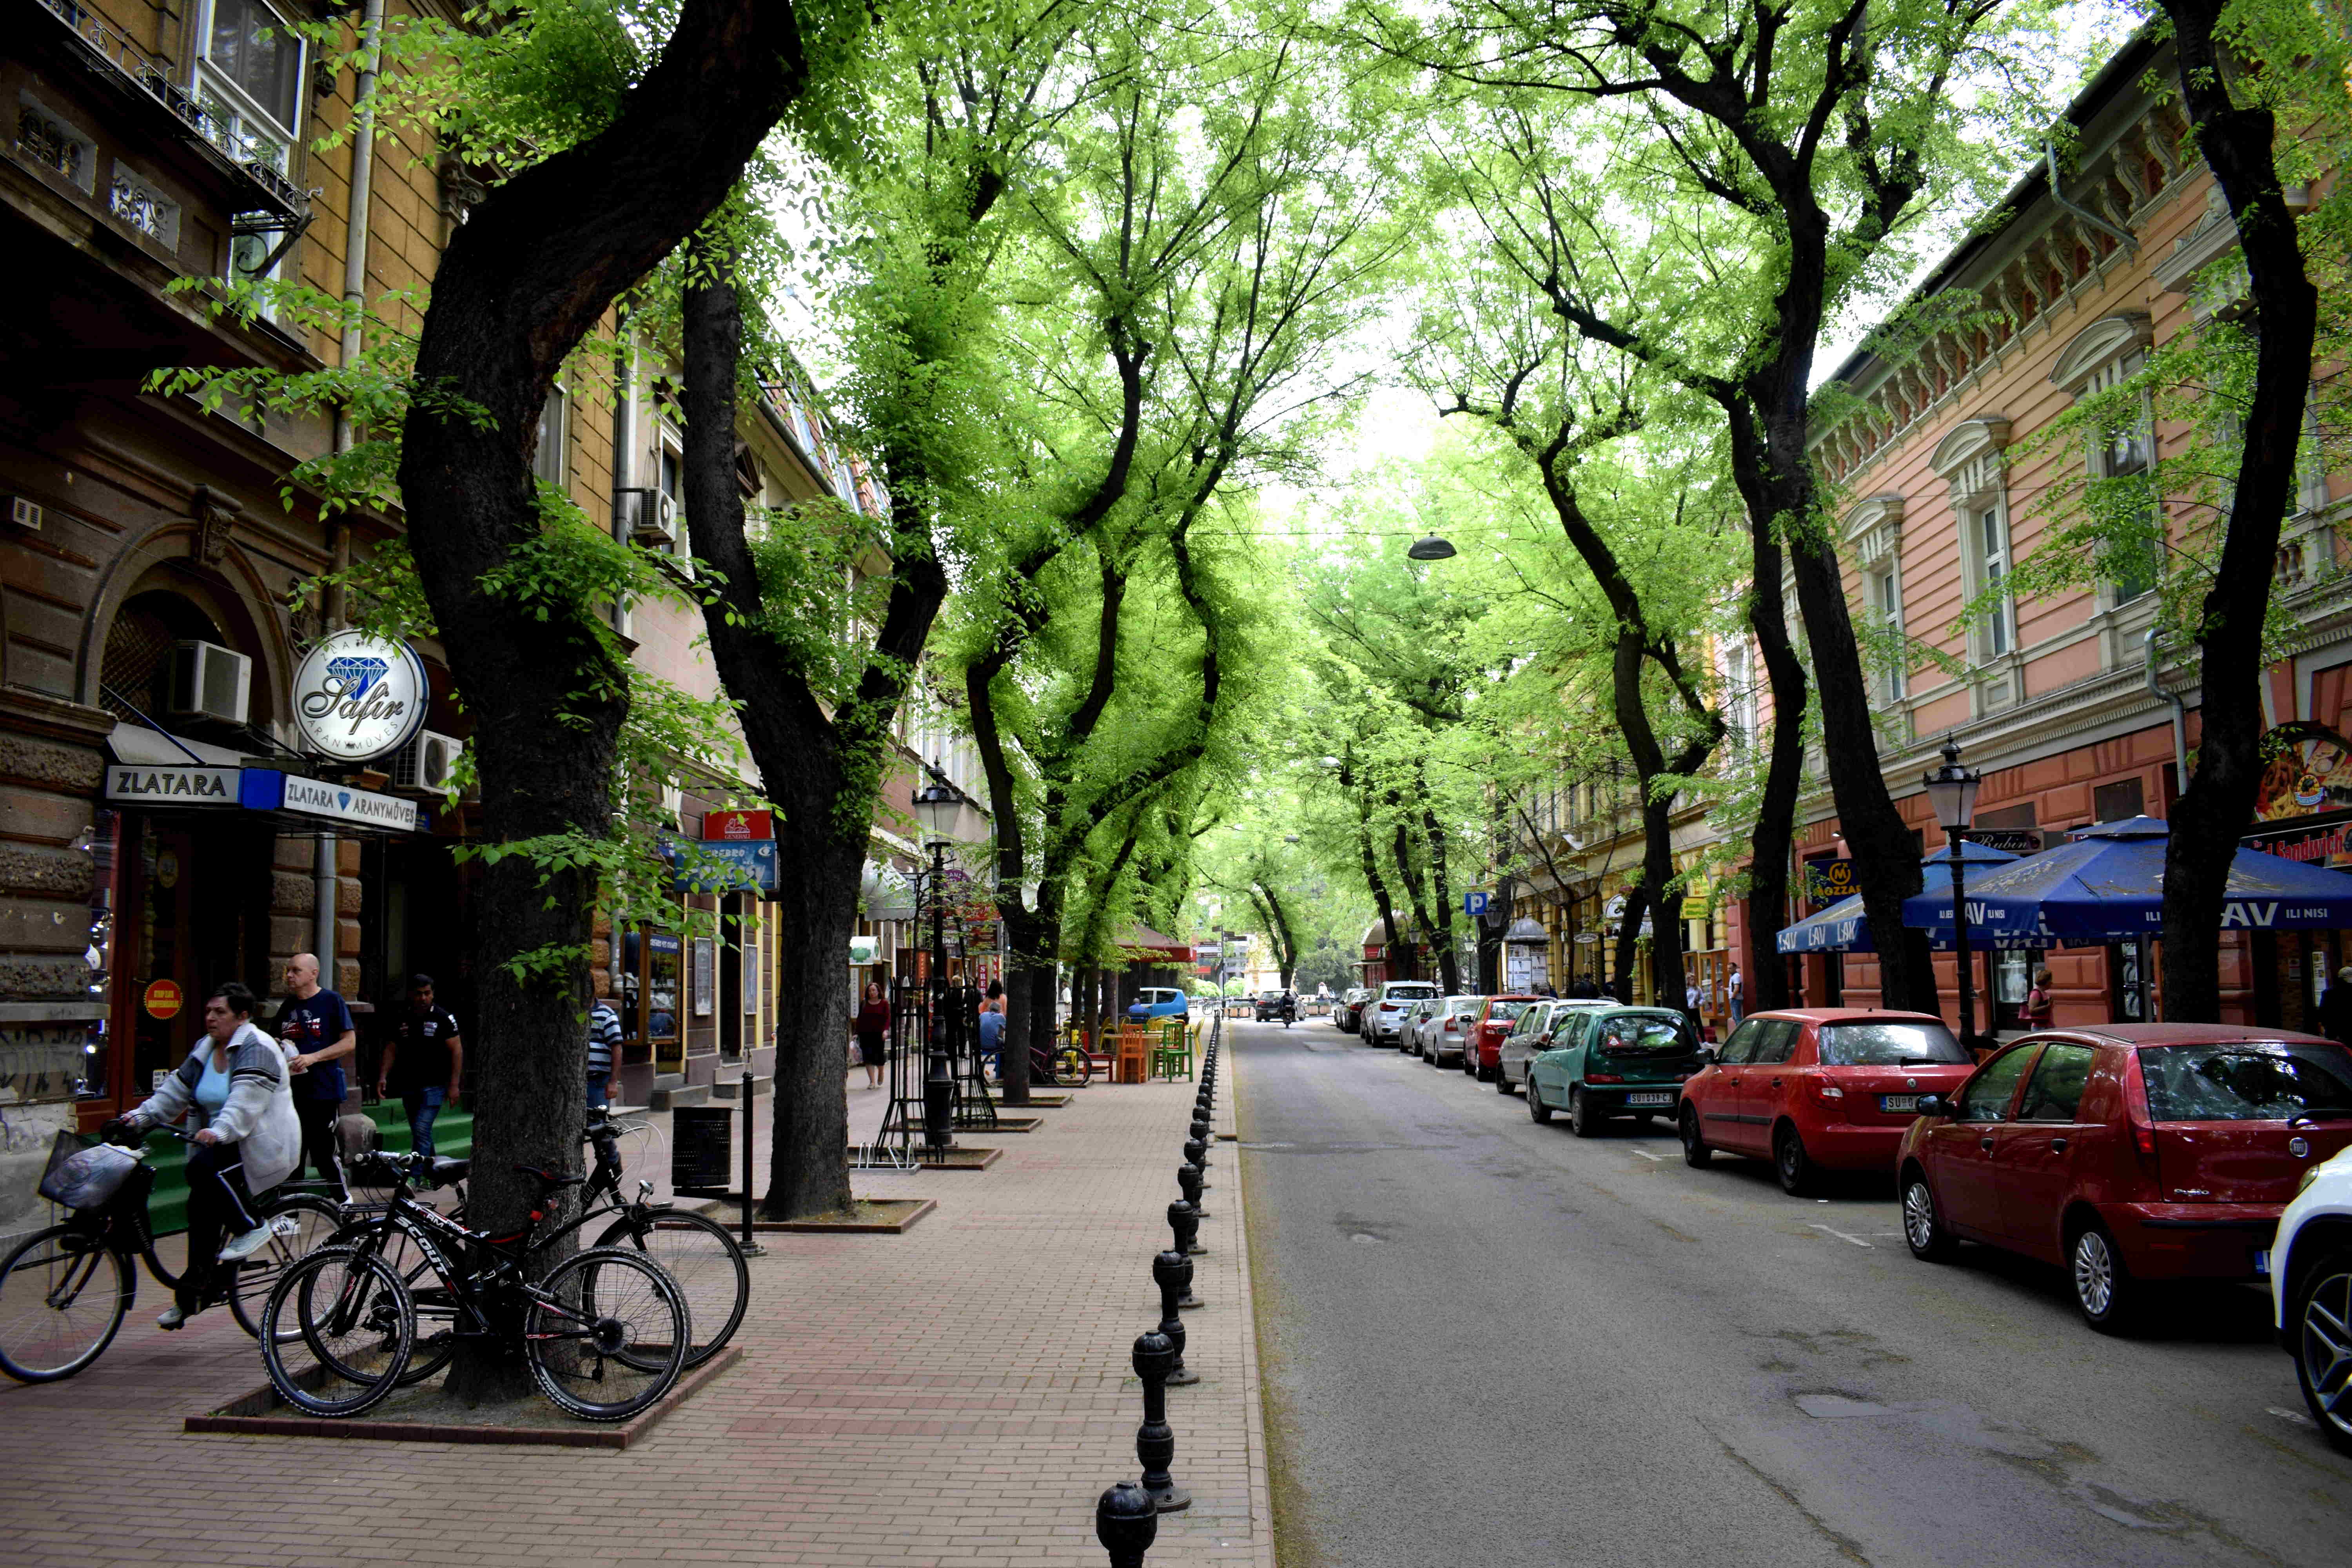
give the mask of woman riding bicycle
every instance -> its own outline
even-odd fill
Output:
[[[175,1304],[158,1318],[158,1327],[175,1331],[211,1298],[215,1260],[236,1261],[260,1248],[269,1233],[251,1213],[251,1196],[271,1190],[295,1169],[301,1137],[284,1054],[279,1046],[250,1023],[257,1000],[244,984],[231,981],[215,988],[204,1005],[205,1037],[152,1097],[101,1131],[135,1132],[194,1114],[209,1123],[194,1133],[187,1161],[187,1264],[175,1292]],[[234,1232],[226,1247],[220,1243],[224,1231]]]

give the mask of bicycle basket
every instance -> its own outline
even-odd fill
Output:
[[[56,1136],[47,1170],[37,1188],[40,1196],[75,1210],[100,1208],[117,1193],[140,1163],[137,1153],[106,1143],[85,1147],[77,1134],[61,1129]]]

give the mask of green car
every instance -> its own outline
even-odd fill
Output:
[[[1527,1099],[1530,1116],[1537,1122],[1548,1122],[1555,1110],[1566,1109],[1577,1136],[1594,1137],[1605,1120],[1630,1115],[1644,1121],[1674,1113],[1682,1083],[1700,1069],[1700,1044],[1691,1021],[1679,1011],[1658,1007],[1619,1007],[1580,1010],[1569,1016],[1548,1050],[1535,1056],[1528,1066]]]

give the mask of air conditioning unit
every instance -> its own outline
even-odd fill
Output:
[[[389,768],[393,788],[446,795],[455,792],[455,769],[464,743],[457,738],[429,731],[423,731],[394,753]]]
[[[630,542],[647,548],[667,551],[676,547],[676,503],[668,494],[657,489],[643,488],[618,491],[616,510],[627,523]]]
[[[230,648],[201,640],[188,640],[173,643],[165,711],[173,718],[208,720],[226,724],[245,725],[248,717],[251,658]]]

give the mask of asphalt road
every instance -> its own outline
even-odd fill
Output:
[[[1822,1202],[1785,1197],[1763,1163],[1725,1159],[1695,1172],[1664,1126],[1581,1142],[1487,1086],[1306,1021],[1230,1029],[1284,1568],[1509,1568],[1516,1564],[1762,1565],[2322,1564],[2352,1563],[2352,1468],[2306,1424],[2288,1360],[2269,1341],[2263,1298],[2249,1288],[2183,1297],[2165,1331],[2139,1340],[2108,1340],[2082,1326],[2057,1272],[1969,1246],[1948,1267],[1916,1262],[1902,1244],[1891,1184],[1864,1181]],[[1234,1155],[1210,1173],[1230,1189]]]

